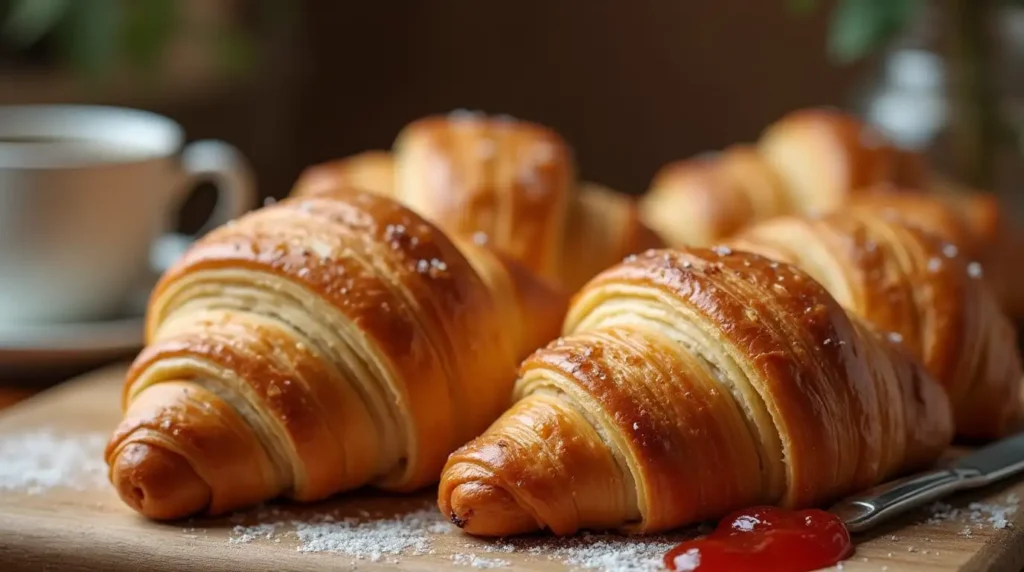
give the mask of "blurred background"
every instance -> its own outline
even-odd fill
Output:
[[[465,0],[348,2],[335,0],[0,0],[0,105],[30,103],[97,103],[153,110],[180,122],[191,140],[216,137],[236,145],[253,164],[260,198],[285,196],[301,170],[311,164],[371,149],[388,149],[401,127],[420,116],[463,108],[506,114],[547,124],[562,133],[575,148],[582,176],[628,193],[643,193],[656,170],[667,162],[754,138],[771,122],[799,106],[833,105],[858,112],[903,146],[927,152],[940,171],[975,187],[997,191],[1011,217],[1024,218],[1024,0],[720,0],[700,2],[683,0],[537,0],[493,1]],[[182,231],[195,232],[216,199],[212,188],[199,188],[179,215]]]
[[[855,0],[816,2],[812,0],[620,1],[523,0],[514,2],[480,2],[475,0],[346,2],[325,0],[0,0],[0,104],[52,102],[103,103],[151,109],[182,122],[190,138],[216,137],[234,143],[253,161],[261,195],[283,197],[303,166],[370,148],[387,148],[404,123],[425,114],[469,107],[548,123],[571,140],[585,177],[633,194],[644,190],[655,170],[668,161],[756,137],[767,124],[795,107],[826,104],[858,110],[906,146],[928,149],[942,169],[978,186],[997,189],[1012,203],[1024,178],[1020,160],[1024,115],[1024,2],[992,0]],[[209,193],[198,193],[185,210],[183,224],[196,224],[209,207]]]

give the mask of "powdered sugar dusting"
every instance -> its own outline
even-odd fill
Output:
[[[995,529],[1004,529],[1012,526],[1011,518],[1018,510],[1020,500],[1017,494],[1009,493],[999,501],[991,503],[971,502],[964,508],[958,508],[943,502],[933,503],[929,509],[930,515],[925,524],[939,524],[951,521],[965,522],[967,524],[961,532],[961,536],[971,536],[973,532],[987,525]]]
[[[527,550],[532,553],[549,554],[551,558],[562,560],[568,565],[583,569],[617,572],[644,572],[662,570],[664,554],[676,545],[681,540],[662,537],[635,538],[609,535],[583,534],[577,537],[550,540]]]
[[[490,558],[484,558],[474,554],[456,553],[452,555],[452,559],[455,564],[461,566],[469,566],[482,569],[488,569],[509,567],[513,564],[506,560]]]
[[[431,549],[430,536],[440,518],[436,509],[422,509],[389,519],[370,520],[366,521],[351,518],[333,522],[305,523],[301,522],[295,523],[295,533],[300,541],[299,552],[328,552],[344,554],[357,559],[364,559],[376,562],[404,554],[428,554]]]
[[[506,558],[514,553],[522,557],[562,562],[570,569],[606,572],[648,572],[663,569],[661,557],[687,535],[639,537],[584,533],[570,538],[535,537],[492,541],[474,538],[464,534],[445,520],[433,504],[426,504],[396,516],[379,516],[360,510],[360,516],[340,518],[325,513],[295,521],[294,514],[274,508],[260,508],[256,513],[257,518],[274,520],[249,526],[235,526],[228,541],[233,544],[247,544],[259,541],[280,543],[282,539],[298,540],[296,550],[303,553],[324,552],[351,558],[352,562],[361,561],[396,563],[409,556],[439,556],[439,545],[454,553],[447,557],[451,565],[484,569],[511,568],[512,562]]]
[[[107,485],[107,467],[102,456],[108,435],[95,433],[73,434],[61,434],[48,429],[39,429],[0,436],[0,491],[23,491],[34,495],[56,488],[67,488],[77,490],[99,489]]]
[[[664,554],[683,540],[693,537],[693,530],[689,533],[640,537],[631,537],[609,534],[582,533],[572,537],[562,538],[520,538],[488,543],[479,541],[463,540],[477,552],[513,553],[562,562],[573,569],[609,572],[652,572],[664,569],[663,562]]]
[[[256,526],[248,527],[236,526],[233,530],[229,542],[233,544],[247,544],[261,538],[270,540],[274,538],[274,534],[278,526],[275,524],[261,524]]]
[[[385,517],[375,516],[366,511],[360,511],[360,516],[339,518],[331,514],[321,514],[299,520],[291,512],[273,507],[261,507],[256,512],[257,524],[248,526],[238,525],[233,528],[229,540],[230,544],[247,544],[257,540],[266,540],[278,543],[284,538],[298,539],[297,551],[305,553],[325,552],[348,556],[353,560],[366,560],[374,562],[397,562],[400,556],[420,555],[433,553],[431,537],[449,532],[450,526],[441,516],[436,508],[428,505],[396,516]],[[231,518],[235,523],[246,519],[243,513]]]
[[[430,501],[413,501],[399,514],[350,509],[344,513],[304,515],[285,509],[263,507],[231,520],[235,524],[229,542],[240,545],[252,543],[281,543],[284,539],[298,553],[329,553],[355,564],[360,561],[394,564],[411,557],[431,559],[441,566],[483,569],[504,569],[531,562],[558,562],[572,570],[604,572],[651,572],[664,570],[663,556],[681,541],[695,537],[702,530],[691,529],[675,534],[644,537],[630,537],[612,534],[581,533],[565,539],[542,535],[531,537],[494,540],[474,538],[451,525]],[[991,502],[972,502],[956,506],[941,502],[933,504],[926,513],[923,525],[954,524],[959,536],[969,538],[988,531],[1011,527],[1020,501],[1016,494],[1006,494]],[[908,544],[905,551],[938,556],[936,552]],[[258,522],[251,526],[241,526],[254,517]],[[893,535],[888,538],[894,543],[905,540]]]

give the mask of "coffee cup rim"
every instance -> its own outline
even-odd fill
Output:
[[[154,112],[127,107],[79,104],[24,104],[20,105],[0,105],[0,169],[54,169],[135,163],[172,156],[180,150],[184,142],[183,128],[172,119]],[[69,153],[58,145],[36,144],[2,141],[6,137],[51,137],[55,139],[77,139],[121,146],[127,150],[123,157],[99,160],[86,154]]]

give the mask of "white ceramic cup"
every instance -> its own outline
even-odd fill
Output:
[[[66,105],[32,105],[24,106],[0,106],[0,326],[24,323],[72,322],[108,318],[123,313],[127,304],[151,283],[153,271],[160,272],[170,265],[195,237],[169,232],[170,224],[185,198],[203,181],[212,181],[219,190],[217,205],[199,234],[238,216],[255,206],[255,190],[249,165],[235,148],[221,141],[206,140],[184,145],[183,129],[171,119],[149,112],[113,107]]]

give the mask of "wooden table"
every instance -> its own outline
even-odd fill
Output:
[[[433,493],[401,497],[362,492],[306,507],[276,505],[250,510],[228,518],[160,524],[147,521],[126,508],[106,482],[101,453],[104,440],[120,418],[118,398],[123,368],[115,366],[72,381],[0,412],[0,570],[122,571],[216,569],[221,571],[383,569],[421,570],[495,567],[525,570],[565,570],[584,564],[619,564],[609,570],[650,570],[639,566],[645,556],[653,562],[674,542],[693,534],[692,530],[659,539],[634,539],[612,536],[560,542],[545,538],[490,542],[470,538],[447,524],[432,506]],[[932,572],[973,571],[1017,572],[1024,564],[1024,507],[1007,517],[1006,526],[998,529],[988,519],[992,513],[970,503],[1005,503],[1008,495],[1024,496],[1024,480],[953,498],[944,518],[930,519],[927,510],[858,537],[856,554],[842,566],[846,571]],[[3,466],[19,461],[31,471],[30,458],[46,458],[55,449],[67,453],[76,442],[83,451],[72,486],[5,487]],[[24,452],[24,460],[4,458],[20,441],[45,444]],[[317,552],[328,540],[348,539],[341,553]],[[384,551],[373,560],[374,545],[366,539],[383,542]],[[400,554],[388,553],[386,544],[398,545]],[[393,527],[396,517],[407,524]]]

